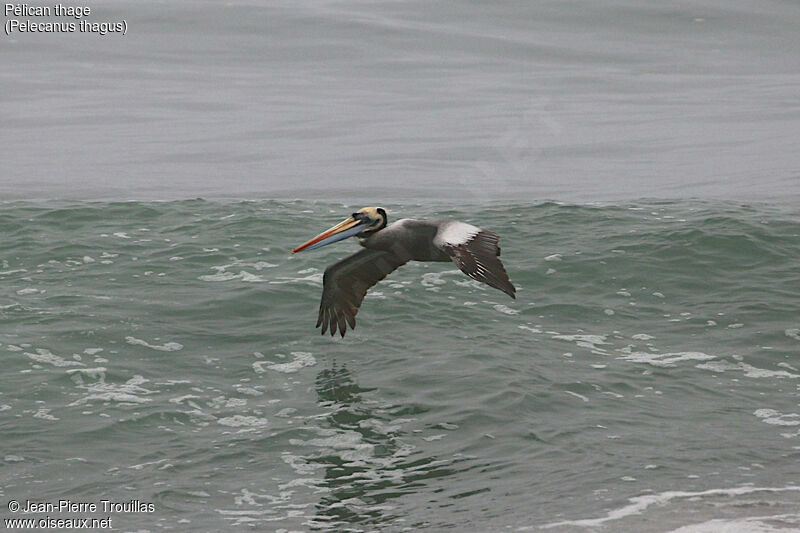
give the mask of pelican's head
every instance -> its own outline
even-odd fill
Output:
[[[305,243],[292,250],[292,254],[304,250],[309,250],[317,248],[354,236],[358,236],[365,237],[386,227],[387,223],[387,215],[385,210],[380,207],[364,207],[355,212],[348,218]]]

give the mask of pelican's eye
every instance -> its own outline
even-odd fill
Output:
[[[362,218],[362,214],[357,212],[355,213],[354,213],[350,216],[355,220],[359,220]]]

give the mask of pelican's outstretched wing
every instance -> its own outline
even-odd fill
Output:
[[[447,252],[459,269],[472,278],[500,290],[515,299],[516,289],[510,281],[505,269],[498,256],[500,255],[499,236],[493,232],[486,230],[461,222],[449,222],[441,226],[434,240],[436,244]]]
[[[323,279],[323,292],[316,327],[322,326],[322,335],[329,329],[332,336],[338,331],[344,337],[347,324],[354,330],[356,323],[355,317],[368,290],[394,270],[406,263],[406,260],[391,252],[364,249],[326,268]]]

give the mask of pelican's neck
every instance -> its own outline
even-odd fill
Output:
[[[365,232],[357,235],[356,237],[360,245],[364,247],[368,247],[367,242],[372,238],[381,232],[385,228],[381,228],[376,230]]]

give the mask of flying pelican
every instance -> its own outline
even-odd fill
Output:
[[[323,279],[323,290],[316,327],[322,326],[322,335],[329,328],[332,337],[338,331],[344,338],[347,324],[354,330],[356,324],[355,317],[368,290],[394,270],[411,260],[419,261],[454,262],[460,270],[472,278],[500,290],[514,299],[516,290],[499,259],[498,234],[459,221],[426,221],[410,219],[401,219],[387,226],[387,213],[382,207],[365,207],[355,212],[348,218],[291,251],[292,254],[305,250],[312,250],[354,236],[365,249],[359,251],[327,267]]]

